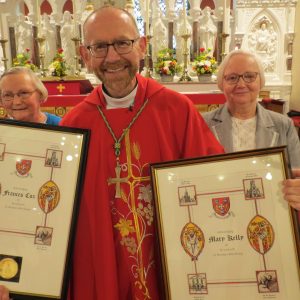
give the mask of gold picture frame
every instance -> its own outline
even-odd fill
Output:
[[[151,173],[156,211],[156,218],[162,268],[164,292],[164,300],[239,300],[268,299],[285,300],[300,299],[299,244],[299,221],[296,213],[283,198],[281,181],[290,177],[285,147],[276,147],[207,157],[151,164]]]

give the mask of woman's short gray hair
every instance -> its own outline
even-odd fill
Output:
[[[37,74],[33,72],[30,68],[24,67],[19,67],[21,66],[17,67],[13,67],[3,73],[0,79],[0,92],[1,90],[1,80],[5,77],[9,75],[21,74],[25,74],[29,75],[32,81],[36,88],[40,93],[41,95],[40,102],[42,103],[46,101],[48,96],[48,92],[46,88],[43,83],[37,75]]]
[[[237,55],[242,55],[250,57],[254,59],[257,64],[259,70],[260,82],[260,88],[263,88],[265,84],[265,78],[263,65],[261,59],[254,53],[246,50],[238,49],[239,50],[234,50],[227,54],[224,59],[220,65],[218,69],[217,78],[217,84],[220,90],[223,91],[224,71],[229,62],[231,58]]]

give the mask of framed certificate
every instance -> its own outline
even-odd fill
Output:
[[[274,299],[279,300],[300,299],[299,246],[299,224],[295,213],[283,198],[281,182],[290,176],[286,161],[285,146],[267,149],[257,150],[193,159],[153,164],[151,166],[151,172],[156,209],[157,224],[163,274],[165,300],[255,300]]]
[[[65,299],[67,291],[69,267],[77,214],[79,206],[79,199],[87,154],[89,135],[89,130],[1,120],[0,125],[0,284],[8,287],[11,292],[11,296],[20,299]]]

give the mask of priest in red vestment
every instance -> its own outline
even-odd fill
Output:
[[[168,89],[151,79],[147,79],[137,74],[139,62],[144,56],[146,46],[144,37],[139,37],[138,30],[131,15],[124,11],[113,7],[104,7],[94,12],[87,20],[84,26],[84,44],[81,48],[81,54],[87,65],[104,83],[97,88],[81,103],[70,111],[62,121],[61,125],[91,129],[91,135],[83,194],[78,221],[69,294],[71,300],[123,300],[162,299],[159,264],[157,257],[158,246],[154,230],[154,208],[150,180],[149,163],[222,153],[223,149],[216,140],[191,102],[186,97]]]

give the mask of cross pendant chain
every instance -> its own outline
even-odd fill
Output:
[[[118,140],[110,125],[100,106],[98,105],[97,107],[100,114],[114,141],[114,142],[113,146],[116,158],[116,164],[115,171],[116,177],[114,178],[109,178],[108,180],[108,184],[114,184],[116,185],[116,189],[115,198],[121,198],[121,183],[124,182],[128,182],[128,177],[121,178],[121,165],[119,160],[121,152],[121,143],[126,134],[135,122],[141,113],[143,111],[149,100],[147,98],[136,114],[132,119],[128,126],[124,129],[122,134],[121,135]]]
[[[115,155],[118,159],[119,158],[121,151],[121,142],[119,141],[115,141],[114,145]]]

